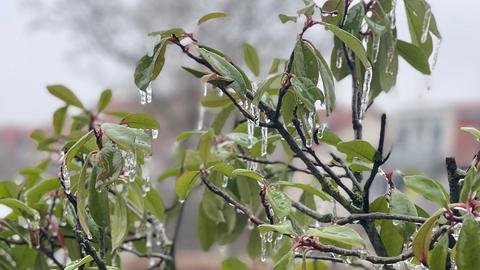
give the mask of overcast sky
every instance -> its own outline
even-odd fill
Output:
[[[2,36],[0,44],[0,84],[1,88],[0,109],[0,126],[13,124],[28,125],[37,125],[44,121],[49,121],[52,113],[62,103],[47,94],[45,86],[49,84],[62,83],[70,86],[87,105],[96,101],[99,91],[110,86],[108,81],[103,81],[87,72],[80,72],[74,61],[68,61],[68,53],[72,51],[72,42],[66,35],[58,34],[53,31],[33,31],[31,23],[32,10],[25,9],[18,0],[2,0],[0,6],[0,32]],[[480,42],[479,17],[480,2],[472,0],[455,2],[435,0],[431,2],[443,39],[436,69],[430,78],[418,74],[403,63],[396,88],[388,95],[382,95],[378,100],[378,105],[381,110],[392,111],[412,106],[447,106],[452,103],[475,102],[480,103],[480,93],[477,80],[480,75],[480,52],[478,48]],[[349,101],[350,92],[341,85],[337,92],[343,103]],[[399,6],[398,23],[405,25],[403,9]],[[404,30],[400,29],[400,37],[404,36]],[[432,89],[427,91],[427,85]]]

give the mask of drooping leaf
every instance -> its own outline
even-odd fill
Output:
[[[431,238],[432,231],[437,221],[443,212],[443,209],[439,209],[425,222],[424,222],[415,235],[412,244],[412,249],[415,256],[421,263],[428,264],[428,254]]]
[[[446,265],[448,256],[448,235],[444,233],[439,239],[434,247],[430,252],[428,261],[429,269],[432,270],[442,270],[446,269]]]
[[[307,108],[312,111],[315,110],[315,105],[314,105],[317,100],[324,101],[324,97],[322,92],[316,86],[311,80],[305,77],[295,77],[291,79],[291,83],[296,94]]]
[[[258,226],[258,230],[260,234],[265,234],[269,232],[276,232],[281,234],[290,235],[295,235],[294,229],[293,228],[291,222],[287,220],[286,222],[279,224],[262,224]]]
[[[68,106],[64,106],[56,110],[53,115],[53,120],[54,134],[55,136],[59,136],[61,133],[66,119],[66,115]]]
[[[124,117],[121,121],[121,123],[133,128],[148,129],[159,129],[160,125],[158,121],[152,116],[148,114],[142,113],[137,113],[135,114],[130,114]]]
[[[428,75],[430,74],[430,68],[428,58],[422,50],[414,45],[401,40],[397,40],[397,50],[398,54],[404,58],[410,65],[422,73]]]
[[[62,100],[67,104],[70,105],[75,106],[79,108],[84,109],[84,107],[82,103],[72,91],[66,87],[62,85],[49,85],[48,87],[47,85],[47,90],[53,95]]]
[[[207,14],[203,16],[198,20],[197,24],[199,25],[213,19],[221,18],[226,17],[226,14],[221,12],[213,12],[208,14]]]
[[[427,199],[438,204],[439,206],[444,207],[450,202],[449,195],[445,189],[443,185],[436,181],[421,175],[413,175],[411,176],[406,176],[404,179],[406,186],[413,190],[417,193],[423,196]]]
[[[88,202],[90,213],[93,219],[98,226],[105,228],[110,225],[109,204],[108,195],[108,191],[103,189],[97,190],[96,188],[98,167],[94,166],[91,173],[89,187],[89,191]]]
[[[168,43],[166,39],[163,39],[160,43],[155,46],[153,56],[144,55],[137,63],[134,75],[135,83],[140,90],[145,91],[152,81],[155,80],[160,73],[163,68],[165,61],[165,56],[166,48]]]
[[[147,210],[151,212],[154,217],[160,220],[162,219],[164,214],[165,210],[164,202],[160,194],[157,190],[153,189],[150,189],[146,194],[144,203]]]
[[[247,43],[246,42],[243,46],[243,54],[245,63],[255,76],[258,76],[260,73],[260,63],[256,48],[251,45]]]
[[[200,245],[203,250],[207,250],[212,246],[216,239],[216,224],[210,219],[208,217],[205,213],[202,207],[200,205],[198,213],[196,229],[197,229],[197,235]]]
[[[84,135],[71,146],[68,150],[65,155],[65,164],[70,168],[69,166],[74,157],[76,156],[81,147],[87,143],[88,141],[94,137],[94,133],[92,129],[91,131],[90,131]]]
[[[125,150],[130,151],[134,147],[148,155],[151,153],[151,140],[150,136],[146,134],[143,130],[131,128],[120,125],[108,123],[105,123],[100,126],[105,133],[105,134],[121,148]]]
[[[477,141],[480,141],[480,131],[477,129],[473,127],[461,127],[461,130],[472,135],[476,138]]]
[[[209,161],[211,155],[212,149],[211,150],[214,141],[214,137],[213,130],[210,129],[209,131],[202,134],[199,141],[198,150],[200,158],[204,165],[206,165]]]
[[[319,64],[316,56],[314,51],[309,43],[301,39],[299,39],[296,44],[294,50],[293,60],[292,71],[297,77],[303,77],[307,78],[312,81],[313,85],[316,86],[318,82],[319,74]]]
[[[332,112],[335,107],[336,98],[335,91],[334,78],[331,70],[326,61],[321,54],[319,50],[315,49],[314,51],[318,60],[319,66],[319,70],[323,85],[324,89],[323,93],[324,95],[324,100],[327,116]]]
[[[61,187],[58,178],[55,178],[51,179],[43,180],[25,192],[25,196],[27,199],[27,204],[32,205],[40,200],[47,193],[60,188]],[[0,196],[2,196],[1,193]]]
[[[324,227],[316,229],[311,229],[307,230],[305,234],[309,236],[319,237],[321,243],[326,244],[334,245],[340,247],[346,248],[357,247],[364,247],[364,242],[361,236],[354,230],[346,226],[332,225],[330,226]]]
[[[456,246],[455,258],[455,262],[459,270],[464,270],[477,269],[480,264],[480,256],[478,256],[478,251],[480,248],[480,226],[472,215],[467,214],[464,219],[463,224]]]
[[[185,172],[177,179],[175,189],[176,189],[176,193],[180,201],[181,200],[185,200],[188,195],[193,187],[199,174],[199,171],[188,171],[186,172]]]

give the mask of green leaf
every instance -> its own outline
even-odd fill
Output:
[[[121,120],[121,124],[124,124],[132,128],[147,129],[159,129],[160,125],[158,121],[152,116],[148,114],[142,113],[139,113],[135,114],[130,114],[126,116]]]
[[[339,143],[343,141],[334,133],[330,131],[326,130],[321,134],[321,138],[318,138],[320,142],[322,142],[333,146],[337,146],[338,142]]]
[[[467,171],[466,174],[460,195],[460,202],[467,202],[470,196],[480,188],[480,174],[475,166],[471,166]]]
[[[173,28],[169,29],[161,31],[157,31],[149,33],[148,36],[155,36],[160,35],[161,39],[166,39],[172,37],[170,36],[175,35],[180,39],[182,39],[186,35],[185,31],[181,28]]]
[[[93,259],[90,255],[88,255],[81,259],[77,260],[76,260],[72,262],[65,267],[65,270],[74,270],[79,268],[79,267],[89,263],[94,260]]]
[[[246,42],[243,46],[243,54],[245,63],[255,76],[258,76],[260,72],[260,63],[257,51],[253,46],[247,43]]]
[[[272,207],[275,212],[275,215],[279,217],[283,217],[289,215],[292,207],[291,201],[289,197],[282,191],[276,188],[271,187],[267,189],[266,196]]]
[[[440,237],[435,246],[432,250],[429,255],[428,263],[429,267],[430,270],[442,270],[446,269],[446,264],[448,256],[448,234],[445,234]]]
[[[103,112],[110,102],[112,97],[112,91],[109,89],[105,89],[101,94],[98,104],[98,113]]]
[[[314,83],[309,79],[305,77],[295,77],[291,79],[291,83],[294,90],[297,95],[301,100],[304,105],[311,111],[315,110],[315,103],[318,99],[323,102],[324,98],[323,94],[320,89],[318,89]]]
[[[327,194],[321,190],[314,187],[310,185],[306,184],[293,182],[283,181],[279,181],[274,183],[281,186],[286,186],[293,187],[301,189],[306,192],[314,195],[325,201],[330,201],[331,197]]]
[[[82,103],[81,102],[71,90],[66,87],[62,85],[49,85],[48,87],[47,85],[47,90],[53,95],[67,103],[69,105],[75,106],[79,108],[84,109],[84,107]]]
[[[91,131],[90,131],[84,135],[71,146],[68,150],[65,155],[65,163],[69,169],[70,167],[71,169],[70,164],[71,162],[83,145],[85,145],[92,137],[93,139],[94,133],[92,129]]]
[[[67,105],[56,110],[53,115],[53,120],[54,134],[55,136],[59,136],[61,133],[65,122],[68,105]]]
[[[231,113],[235,108],[234,104],[230,104],[229,106],[222,108],[222,109],[215,117],[212,122],[211,127],[214,131],[215,135],[217,135],[221,134],[223,128]]]
[[[325,1],[322,7],[322,21],[335,25],[337,25],[340,21],[343,15],[344,15],[344,11],[345,7],[344,0],[329,0]],[[329,15],[327,15],[328,13],[333,14],[331,13],[336,12],[335,16]]]
[[[27,198],[27,202],[29,205],[33,205],[39,201],[47,193],[60,188],[60,182],[57,177],[52,179],[50,179],[42,181],[37,184],[25,192],[25,197]],[[1,193],[0,196],[2,196]]]
[[[319,65],[319,71],[321,76],[322,82],[324,89],[324,104],[325,102],[327,117],[332,112],[335,107],[336,98],[335,94],[335,90],[334,79],[332,72],[328,65],[328,64],[321,54],[319,50],[315,49],[314,51],[318,61]]]
[[[201,135],[198,147],[199,155],[201,160],[202,160],[204,165],[206,165],[209,161],[211,154],[211,149],[214,142],[214,138],[213,130],[209,128],[209,131]]]
[[[436,181],[421,175],[413,175],[411,176],[406,176],[404,179],[406,186],[413,190],[417,193],[420,194],[427,199],[438,204],[438,205],[445,208],[450,201],[449,196],[443,185]]]
[[[36,222],[40,221],[40,215],[38,211],[30,207],[24,203],[16,199],[12,198],[2,198],[4,199],[0,199],[0,203],[9,207],[14,211],[21,214],[21,215],[25,215],[30,219]]]
[[[210,167],[209,170],[215,171],[219,172],[228,177],[232,177],[233,175],[234,167],[228,164],[228,163],[220,162],[222,163],[218,163]]]
[[[108,192],[107,190],[98,190],[94,187],[96,187],[97,177],[97,173],[98,167],[94,166],[90,177],[88,202],[89,206],[90,213],[93,219],[98,226],[105,228],[110,225],[109,207]]]
[[[249,147],[249,146],[254,144],[257,142],[257,138],[255,137],[252,138],[253,142],[252,140],[251,142],[247,134],[243,133],[238,133],[234,132],[226,135],[226,139],[232,141],[237,144],[244,147]]]
[[[118,146],[124,150],[131,151],[132,147],[134,147],[147,155],[151,153],[151,140],[150,136],[146,134],[143,130],[126,127],[121,125],[108,123],[105,123],[101,125],[102,130],[104,131],[108,138],[118,144]]]
[[[480,227],[473,216],[469,214],[467,214],[464,219],[462,228],[457,242],[455,248],[456,248],[455,257],[455,262],[459,270],[464,270],[477,269],[480,264],[480,256],[478,256],[478,250],[480,250]]]
[[[282,234],[289,235],[293,235],[297,234],[295,233],[291,223],[289,219],[281,224],[262,224],[258,226],[258,230],[260,234],[265,234],[268,232],[276,232]]]
[[[414,45],[401,40],[397,40],[396,47],[397,45],[397,50],[398,54],[404,58],[410,65],[422,73],[428,75],[430,74],[430,66],[428,60],[428,58],[422,50]]]
[[[242,176],[255,180],[259,182],[263,181],[263,176],[258,173],[257,172],[245,169],[236,169],[232,171],[232,176]]]
[[[165,210],[164,202],[159,192],[153,189],[151,189],[146,193],[145,200],[145,206],[153,215],[153,216],[159,220],[162,220]]]
[[[210,20],[220,18],[226,17],[226,14],[221,12],[213,12],[208,14],[207,14],[203,16],[198,20],[197,24],[199,25]]]
[[[208,75],[208,73],[206,72],[201,71],[194,69],[188,67],[182,66],[182,70],[183,69],[191,74],[195,77],[200,79],[201,78],[206,75]]]
[[[335,25],[324,23],[326,29],[332,31],[336,37],[340,39],[345,45],[353,51],[356,56],[362,63],[365,67],[366,69],[371,68],[371,65],[368,59],[368,57],[362,44],[361,41],[351,34]]]
[[[430,245],[432,231],[437,221],[443,212],[443,209],[439,209],[425,222],[422,225],[417,232],[412,243],[412,249],[415,256],[418,260],[424,264],[427,264],[428,260],[428,253]]]
[[[274,262],[273,270],[294,270],[295,262],[295,256],[293,248],[292,243],[289,239],[285,239],[280,247],[276,250],[274,255],[272,258]]]
[[[279,14],[278,17],[282,24],[284,24],[290,21],[296,23],[297,21],[297,16],[290,16],[283,14]]]
[[[160,73],[163,68],[165,61],[165,55],[167,44],[168,44],[166,39],[163,39],[159,44],[155,46],[154,53],[152,56],[144,55],[137,63],[134,75],[134,80],[136,85],[140,90],[145,91],[152,81],[155,80]]]
[[[206,251],[207,250],[212,246],[216,239],[216,224],[210,219],[208,217],[205,213],[202,207],[200,205],[198,213],[196,229],[197,229],[197,235],[201,248]]]
[[[296,44],[294,50],[293,54],[293,59],[292,72],[298,77],[305,77],[311,80],[314,86],[316,86],[318,82],[319,74],[319,65],[313,46],[309,43],[303,40],[299,39]]]
[[[96,185],[105,184],[112,180],[116,180],[120,174],[122,169],[123,163],[122,155],[119,149],[111,144],[105,144],[101,150],[100,150],[96,156],[96,163],[98,168],[97,175],[97,183],[98,181],[102,182]]]
[[[183,141],[189,138],[194,135],[200,135],[206,132],[204,131],[200,131],[196,130],[194,131],[187,131],[183,132],[179,135],[177,136],[176,141],[179,142]]]
[[[86,187],[87,173],[88,164],[89,164],[88,160],[90,159],[90,154],[86,160],[79,175],[77,191],[76,198],[77,196],[77,214],[80,225],[83,230],[87,236],[87,238],[92,238],[92,235],[89,229],[88,223],[88,219],[86,210],[87,206],[88,194]]]
[[[226,259],[222,262],[222,270],[249,270],[249,267],[244,263],[242,261],[235,257],[231,257]]]
[[[111,226],[112,250],[116,250],[122,243],[124,238],[127,233],[128,226],[127,217],[127,208],[126,203],[122,196],[118,192],[114,201],[113,208],[113,213],[111,217]]]
[[[480,131],[477,129],[473,127],[461,127],[461,130],[474,136],[477,140],[478,141],[480,141]]]
[[[376,150],[369,142],[360,140],[354,140],[350,141],[337,143],[337,150],[347,155],[347,157],[352,158],[356,157],[363,161],[370,163],[373,163],[375,159],[377,154],[378,154]]]
[[[354,230],[346,226],[333,225],[329,226],[316,229],[311,229],[307,230],[305,234],[308,236],[318,237],[322,244],[328,244],[344,248],[358,247],[360,248],[364,246],[364,242],[361,236]]]
[[[176,189],[176,193],[180,201],[185,200],[188,195],[193,187],[199,174],[199,171],[188,171],[186,172],[185,172],[177,179],[175,189]]]
[[[217,72],[221,75],[234,81],[230,85],[234,90],[238,93],[240,98],[244,101],[247,87],[246,83],[242,74],[233,64],[228,61],[223,57],[206,49],[198,48],[199,52],[203,59],[205,59],[213,68]]]
[[[394,189],[391,194],[390,203],[390,213],[397,214],[407,215],[412,216],[418,216],[414,203],[403,193],[397,189]],[[397,227],[402,234],[405,240],[407,239],[415,232],[416,226],[414,223],[410,223],[405,221],[400,221]]]

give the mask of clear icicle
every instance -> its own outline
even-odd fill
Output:
[[[147,104],[146,103],[146,91],[140,90],[139,88],[140,99],[140,103],[143,105]]]
[[[379,52],[381,36],[377,34],[374,34],[373,36],[372,53],[372,62],[375,63],[377,61]]]
[[[261,147],[261,156],[265,156],[267,155],[268,141],[268,128],[266,127],[261,127],[262,142]]]
[[[225,188],[227,187],[229,182],[229,178],[225,175],[223,177],[222,187]]]
[[[364,81],[363,85],[361,102],[360,115],[360,119],[363,119],[363,117],[367,109],[369,102],[370,92],[371,88],[372,74],[372,69],[371,67],[366,69],[364,77]]]
[[[267,231],[266,238],[266,239],[268,243],[272,243],[273,241],[273,231],[269,231],[268,233]]]
[[[151,157],[145,157],[144,160],[144,164],[142,173],[143,179],[142,188],[144,192],[143,196],[147,196],[146,195],[150,190],[151,189],[150,174]]]
[[[66,195],[71,193],[71,177],[68,169],[65,163],[66,162],[63,162],[61,171],[63,183]]]
[[[396,1],[398,0],[392,0],[392,5],[390,13],[391,23],[390,27],[392,28],[390,29],[395,29],[396,27]]]
[[[338,69],[342,68],[343,60],[343,53],[342,49],[337,49],[336,62],[336,68]]]
[[[151,103],[152,101],[152,97],[153,93],[152,88],[152,82],[150,82],[147,87],[145,91],[146,95],[146,103]]]
[[[311,147],[313,142],[313,137],[315,125],[315,117],[316,113],[315,111],[309,113],[307,119],[307,127],[306,133],[310,134],[309,135],[307,139],[307,147]]]
[[[322,139],[324,135],[324,133],[327,127],[327,124],[326,123],[322,123],[318,133],[317,136],[318,139]]]
[[[437,37],[435,37],[435,43],[433,49],[431,60],[430,69],[432,71],[434,70],[437,62],[439,50],[440,50],[441,41],[442,40]]]
[[[128,177],[129,182],[134,182],[136,177],[136,169],[137,165],[136,158],[136,154],[135,150],[134,150],[130,152],[124,151],[122,151],[122,155],[124,160],[124,175]]]
[[[262,262],[264,262],[266,261],[267,251],[267,243],[265,234],[260,234],[261,244],[261,251],[260,258]]]
[[[429,32],[430,24],[432,15],[431,11],[431,7],[427,4],[428,5],[426,10],[425,12],[423,24],[422,28],[421,43],[425,43],[427,40]]]
[[[204,83],[203,86],[203,95],[205,98],[208,94],[208,87],[207,83]]]
[[[158,129],[152,129],[151,131],[151,135],[152,139],[157,139],[158,137]]]
[[[254,224],[249,218],[247,226],[248,230],[253,230],[255,225]]]
[[[248,119],[247,122],[247,131],[249,143],[248,149],[253,147],[254,133],[255,125],[255,121]],[[247,106],[250,110],[250,112],[254,111],[254,109],[251,109],[255,106],[251,103],[247,104]],[[255,117],[254,114],[253,116]]]

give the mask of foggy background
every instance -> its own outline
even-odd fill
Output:
[[[263,76],[274,57],[287,58],[294,45],[295,39],[303,23],[281,25],[277,17],[278,13],[292,14],[304,4],[302,0],[201,0],[96,1],[52,0],[43,1],[25,0],[3,0],[0,4],[0,94],[0,179],[18,179],[17,171],[27,166],[34,166],[43,156],[35,151],[35,144],[29,138],[29,133],[36,128],[51,130],[51,115],[64,103],[47,93],[45,86],[51,84],[63,84],[72,89],[88,108],[95,106],[102,90],[109,88],[113,91],[112,108],[133,112],[148,112],[154,114],[161,123],[159,138],[155,143],[154,157],[158,165],[157,175],[172,167],[171,149],[175,136],[182,131],[196,128],[198,100],[202,90],[200,82],[181,70],[179,66],[192,64],[173,45],[168,49],[165,69],[153,85],[154,101],[152,105],[140,106],[138,92],[133,82],[133,75],[136,61],[146,53],[147,33],[179,26],[194,33],[201,43],[220,49],[243,66],[241,47],[245,41],[257,47],[263,66]],[[387,94],[383,93],[377,98],[365,123],[365,136],[376,145],[380,112],[387,112],[389,144],[394,151],[389,164],[390,169],[417,170],[437,179],[445,179],[444,156],[455,155],[460,166],[466,167],[479,147],[474,140],[458,131],[461,126],[480,127],[480,93],[477,81],[480,71],[480,60],[478,27],[480,18],[477,14],[480,1],[461,1],[462,10],[450,1],[429,1],[443,38],[436,67],[431,76],[425,76],[408,66],[401,58],[397,86]],[[330,35],[319,26],[309,31],[307,35],[328,59],[331,51]],[[347,112],[351,94],[350,82],[348,77],[337,84],[338,109]],[[409,41],[403,4],[400,0],[397,9],[397,23],[400,39]],[[180,241],[185,249],[198,249],[193,231],[184,228]],[[227,12],[227,17],[196,26],[196,22],[202,15],[214,11]],[[339,124],[339,133],[352,138],[350,118]],[[190,222],[195,222],[196,205],[186,212]]]

